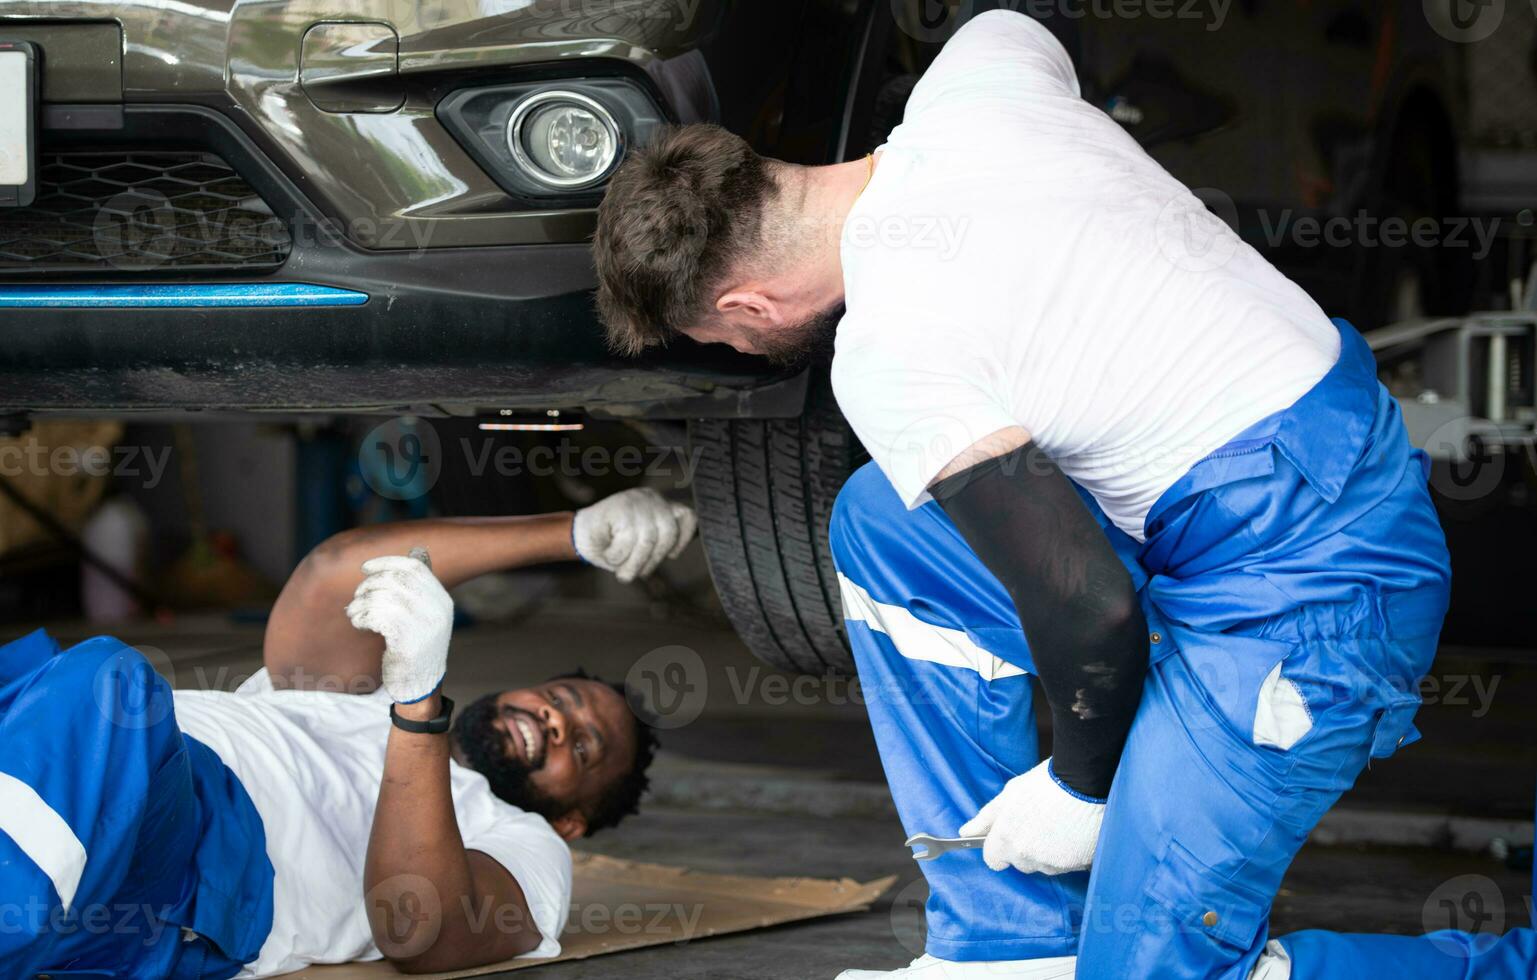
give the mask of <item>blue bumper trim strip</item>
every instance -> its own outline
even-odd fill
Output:
[[[157,283],[133,285],[111,284],[55,285],[0,285],[0,308],[175,308],[198,307],[320,307],[362,305],[368,301],[368,294],[346,289],[303,283],[207,283],[193,284]]]

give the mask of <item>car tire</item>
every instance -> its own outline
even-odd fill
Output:
[[[871,112],[871,129],[866,141],[865,153],[872,152],[885,143],[890,134],[903,119],[906,106],[919,79],[916,74],[903,74],[886,79],[877,95]]]
[[[1376,329],[1410,318],[1451,315],[1464,312],[1470,300],[1470,264],[1465,249],[1420,246],[1412,243],[1392,247],[1379,243],[1376,247],[1363,250],[1360,306],[1368,329]],[[1456,213],[1455,168],[1436,126],[1423,119],[1408,119],[1390,143],[1389,166],[1372,211],[1384,221],[1394,220],[1412,228],[1418,220],[1431,219],[1440,233],[1448,228],[1448,216]]]
[[[828,541],[828,524],[837,494],[848,477],[867,457],[837,407],[824,369],[813,374],[804,415],[785,419],[705,419],[690,421],[688,438],[698,461],[692,484],[703,544],[714,584],[728,618],[754,655],[775,668],[807,674],[853,673],[854,666],[842,625],[841,601]]]

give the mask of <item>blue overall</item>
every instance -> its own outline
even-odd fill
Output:
[[[1077,954],[1079,980],[1246,976],[1266,943],[1269,909],[1283,874],[1314,825],[1368,762],[1415,738],[1418,680],[1430,666],[1448,599],[1449,559],[1427,488],[1427,460],[1409,445],[1394,401],[1377,381],[1372,354],[1355,329],[1338,320],[1342,351],[1333,369],[1291,408],[1264,419],[1191,468],[1152,508],[1143,544],[1110,525],[1088,494],[1083,497],[1132,575],[1148,620],[1151,671],[1111,792],[1092,874],[1053,876],[988,871],[977,851],[954,852],[922,866],[930,887],[927,952],[941,959],[981,961]],[[873,464],[855,473],[840,495],[830,529],[849,633],[887,778],[906,831],[951,835],[1015,775],[1038,762],[1030,688],[1031,656],[1010,598],[934,502],[908,512]],[[1261,687],[1276,666],[1304,700],[1311,725],[1287,749],[1255,742]]]
[[[1288,980],[1356,980],[1376,976],[1423,980],[1530,980],[1537,975],[1537,905],[1532,906],[1532,928],[1516,928],[1504,933],[1443,930],[1420,936],[1345,934],[1312,929],[1284,936],[1279,941],[1293,965]],[[1464,906],[1467,896],[1451,895],[1450,899],[1463,911],[1492,917],[1507,910]],[[1533,865],[1532,896],[1537,896],[1537,865]]]
[[[242,963],[255,959],[272,925],[272,873],[259,814],[237,778],[208,747],[178,731],[170,689],[139,652],[110,637],[94,638],[62,652],[51,637],[40,630],[0,648],[0,967],[2,976],[161,978],[224,978],[236,975]]]

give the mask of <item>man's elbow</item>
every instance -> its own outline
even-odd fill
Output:
[[[1127,589],[1107,592],[1084,604],[1088,606],[1074,617],[1080,634],[1075,645],[1079,649],[1125,650],[1128,657],[1145,655],[1145,647],[1148,640],[1146,620],[1140,603],[1128,580]]]
[[[361,578],[360,566],[361,561],[355,558],[353,545],[360,536],[360,529],[349,529],[335,533],[314,547],[300,562],[291,576],[291,580],[328,578],[344,568]]]
[[[376,943],[397,971],[410,975],[438,973],[472,969],[514,958],[535,951],[543,941],[538,928],[525,916],[515,916],[499,922],[493,913],[477,928],[466,922],[458,928],[443,930],[425,950],[418,951],[393,944],[390,937],[375,936]]]

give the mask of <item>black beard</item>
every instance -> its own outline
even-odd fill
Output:
[[[498,716],[498,692],[481,697],[461,711],[453,724],[452,735],[465,764],[486,777],[494,794],[503,801],[526,811],[538,814],[551,821],[570,811],[573,807],[557,801],[536,787],[531,778],[533,770],[519,759],[507,755],[506,737],[491,724]]]
[[[766,343],[761,343],[759,352],[776,367],[790,369],[803,367],[815,360],[830,359],[833,352],[837,324],[841,318],[842,307],[836,308],[812,315],[794,326],[783,328],[770,334]]]

